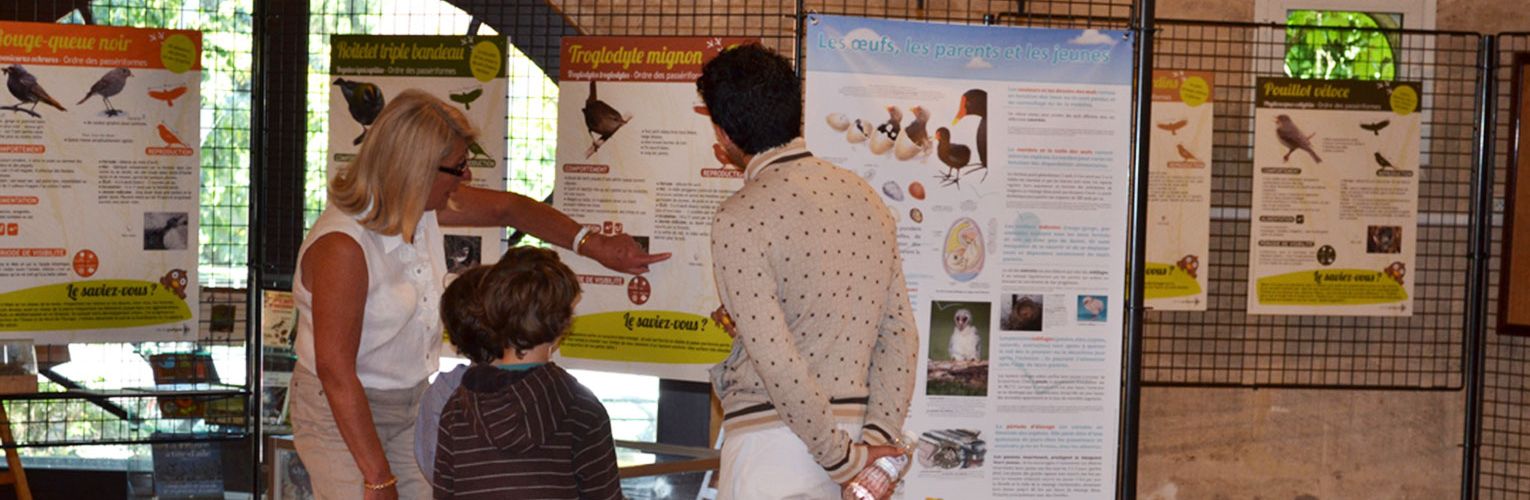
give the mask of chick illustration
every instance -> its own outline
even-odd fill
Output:
[[[593,142],[586,153],[586,158],[592,157],[599,147],[633,118],[630,114],[622,114],[610,105],[598,99],[597,84],[593,79],[590,83],[590,91],[582,111],[588,133],[593,137]]]
[[[1321,163],[1322,159],[1316,154],[1311,145],[1311,140],[1316,134],[1305,134],[1296,125],[1288,115],[1282,114],[1276,117],[1278,125],[1276,132],[1279,142],[1288,148],[1288,152],[1284,155],[1283,160],[1288,162],[1291,155],[1298,149],[1303,150],[1311,156],[1315,163]]]
[[[895,139],[884,132],[879,132],[871,135],[868,146],[873,155],[881,155],[892,149],[895,144]]]
[[[1383,156],[1378,152],[1373,154],[1374,161],[1383,169],[1394,169],[1395,167]]]
[[[889,115],[889,120],[877,126],[876,130],[883,135],[889,140],[889,144],[898,138],[901,133],[902,112],[895,106],[888,106],[886,109]]]
[[[1156,124],[1157,127],[1163,130],[1169,131],[1173,135],[1177,136],[1177,131],[1188,125],[1188,119],[1182,119],[1171,122],[1161,122]]]
[[[20,65],[12,65],[0,70],[7,75],[7,87],[10,93],[19,100],[21,104],[31,104],[29,111],[35,116],[35,109],[38,103],[48,104],[61,111],[67,111],[59,102],[50,96],[38,82],[37,78]]]
[[[363,132],[353,140],[353,145],[359,145],[364,139],[367,130],[381,112],[385,104],[385,98],[380,88],[376,84],[339,78],[333,84],[339,86],[348,106],[349,113],[363,128]]]
[[[946,166],[948,171],[937,177],[943,181],[942,186],[958,185],[964,169],[970,166],[972,151],[968,146],[952,143],[950,130],[944,127],[936,130],[937,146],[937,156]]]
[[[157,130],[160,137],[166,144],[167,147],[172,146],[176,146],[189,147],[175,134],[165,125],[162,123],[157,126]]]
[[[1379,136],[1379,132],[1390,124],[1390,120],[1380,120],[1382,121],[1367,124],[1363,123],[1359,127],[1365,130],[1373,132],[1374,135]]]
[[[479,98],[483,93],[483,88],[474,88],[476,89],[466,92],[449,94],[450,100],[462,104],[466,110],[471,110],[471,104]]]
[[[1181,144],[1176,144],[1177,151],[1179,155],[1183,160],[1188,162],[1193,161],[1198,161],[1198,158],[1190,151]]]
[[[865,142],[869,139],[873,132],[873,128],[870,124],[857,118],[848,129],[846,133],[846,138],[849,143],[853,144],[857,144]]]
[[[915,106],[910,109],[915,118],[913,122],[908,125],[897,140],[895,146],[895,156],[900,160],[908,160],[921,153],[929,153],[929,137],[927,126],[930,116],[929,112],[920,106]]]
[[[161,286],[175,294],[182,299],[186,299],[186,289],[189,285],[190,281],[188,272],[182,269],[173,269],[161,278],[159,282]]]
[[[115,68],[110,70],[92,85],[86,96],[76,104],[81,105],[94,96],[100,96],[106,106],[106,116],[118,116],[122,111],[115,108],[110,101],[110,97],[118,95],[125,87],[127,78],[134,76],[128,68]]]
[[[168,107],[173,107],[173,102],[187,92],[188,88],[184,85],[165,90],[152,90],[147,93],[153,99],[164,101]]]
[[[985,169],[987,165],[986,157],[987,147],[987,128],[986,124],[987,96],[986,91],[979,89],[970,89],[964,93],[961,99],[958,112],[952,122],[952,126],[967,116],[976,116],[980,118],[976,140],[976,146],[979,162]]]

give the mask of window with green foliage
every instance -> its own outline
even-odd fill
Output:
[[[1288,12],[1286,34],[1285,74],[1296,78],[1321,79],[1394,80],[1399,37],[1396,32],[1378,31],[1401,28],[1402,16],[1397,14],[1345,11],[1293,10]]]

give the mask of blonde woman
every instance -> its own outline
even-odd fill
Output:
[[[446,269],[441,226],[511,226],[592,259],[613,270],[637,275],[670,255],[646,253],[629,235],[607,236],[589,232],[552,207],[520,195],[466,186],[472,175],[465,161],[476,132],[459,111],[422,91],[408,90],[391,99],[373,124],[355,160],[329,186],[330,202],[303,242],[293,286],[300,320],[295,347],[299,359],[291,384],[291,412],[298,453],[309,470],[318,499],[430,498],[432,490],[413,460],[414,423],[428,375],[437,372],[442,333],[438,313]]]

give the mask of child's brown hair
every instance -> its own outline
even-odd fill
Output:
[[[460,353],[477,363],[491,363],[503,357],[506,349],[524,351],[545,343],[557,341],[571,327],[574,305],[581,289],[576,275],[551,250],[532,247],[511,248],[495,265],[475,267],[465,272],[448,287],[442,298],[441,314],[450,340]]]

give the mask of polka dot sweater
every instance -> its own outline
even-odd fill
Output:
[[[712,370],[712,379],[723,405],[727,432],[734,433],[767,425],[786,425],[801,438],[815,459],[837,482],[846,482],[865,465],[864,451],[851,445],[856,441],[885,445],[900,435],[914,384],[918,340],[897,247],[895,220],[878,195],[856,174],[810,156],[800,138],[787,145],[756,155],[746,173],[746,184],[720,206],[712,227],[713,269],[721,301],[734,318],[738,333],[731,356]],[[861,425],[861,435],[853,437],[836,427],[840,422]]]

